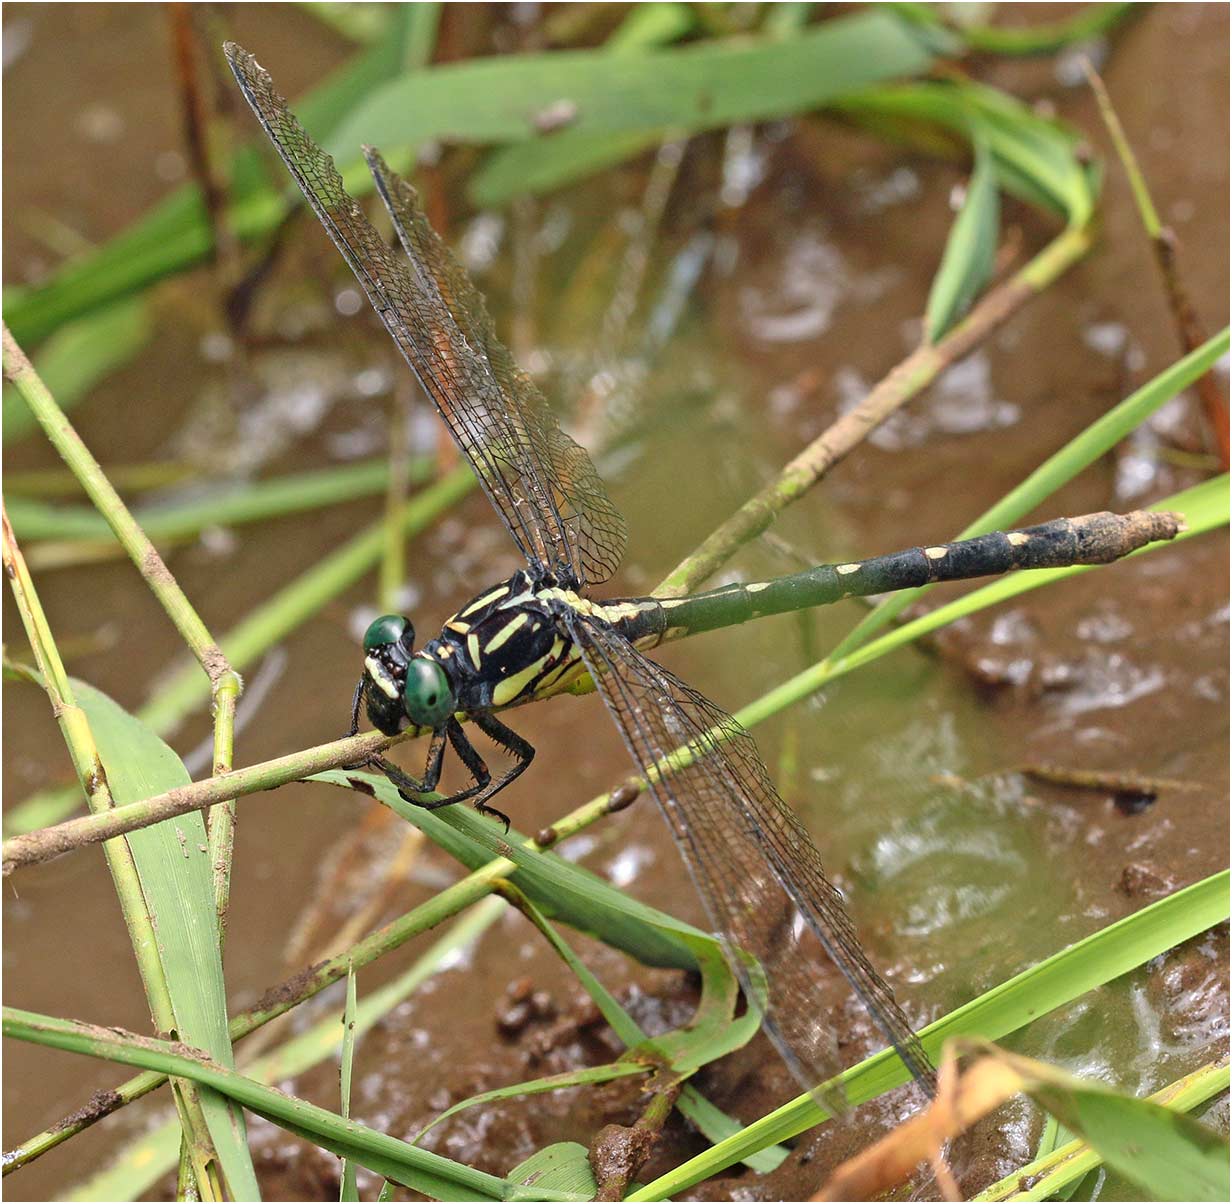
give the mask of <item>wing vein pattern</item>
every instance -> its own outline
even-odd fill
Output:
[[[546,400],[498,339],[481,296],[424,216],[414,188],[390,169],[376,151],[366,147],[367,161],[406,255],[388,246],[347,191],[331,157],[305,132],[254,57],[230,43],[226,53],[243,92],[276,149],[350,267],[483,486],[532,569],[576,588],[608,580],[621,560],[626,536],[624,521],[608,497],[587,453],[561,430]]]
[[[691,745],[693,759],[669,774],[646,776],[714,927],[728,948],[728,958],[749,993],[751,983],[737,949],[756,958],[764,969],[770,993],[762,1025],[804,1088],[812,1092],[841,1071],[833,1026],[818,1011],[821,996],[818,973],[802,944],[805,928],[813,934],[917,1080],[928,1090],[934,1085],[933,1067],[889,988],[864,954],[841,896],[826,877],[818,851],[806,829],[775,790],[751,736],[730,715],[643,654],[604,624],[579,615],[565,622],[641,773],[679,749]],[[822,1096],[826,1105],[842,1111],[842,1097],[832,1091]]]

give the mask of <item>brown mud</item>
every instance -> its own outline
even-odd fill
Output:
[[[923,1023],[1167,892],[1224,868],[1227,854],[1227,550],[1214,534],[1029,595],[882,661],[755,732],[768,766],[815,835],[869,950],[912,1017]],[[669,268],[708,254],[702,279],[654,357],[618,356],[610,404],[601,469],[630,524],[630,554],[610,593],[643,592],[912,348],[960,173],[819,117],[757,131],[748,165],[759,180],[740,205],[717,204],[722,140],[701,137],[687,151],[655,250],[635,336],[669,313]],[[1093,419],[1177,357],[1176,334],[1120,168],[1108,163],[1101,242],[1086,260],[879,431],[728,568],[747,579],[948,538]],[[19,50],[5,76],[5,283],[33,280],[57,263],[66,231],[101,245],[183,179],[184,161],[165,15],[156,6],[5,5],[5,46]],[[451,1104],[480,1090],[614,1059],[621,1049],[536,931],[512,908],[486,935],[365,1035],[357,1047],[352,1116],[406,1138]],[[1211,331],[1227,321],[1227,10],[1221,5],[1158,5],[1118,32],[1103,73],[1164,217],[1180,236],[1182,273]],[[255,305],[258,330],[297,334],[265,363],[291,400],[233,446],[272,475],[382,452],[393,352],[367,311],[340,317],[328,299],[351,284],[317,226],[301,220]],[[1010,1044],[1143,1095],[1215,1056],[1227,1040],[1227,940],[1209,933],[1033,1025]],[[533,206],[532,288],[512,249],[508,214],[495,262],[477,278],[506,332],[514,300],[549,392],[569,399],[590,373],[623,239],[612,212],[640,202],[649,164],[639,161]],[[5,885],[5,1002],[141,1032],[148,1019],[125,928],[98,848],[20,873]],[[310,903],[337,887],[323,869],[372,804],[329,787],[298,785],[240,804],[226,957],[232,1007],[246,1007],[308,959],[287,965],[282,954]],[[156,338],[72,415],[103,465],[217,451],[234,422],[215,404],[227,381],[205,352],[219,328],[204,270],[155,290]],[[180,652],[175,633],[128,564],[119,561],[35,574],[54,631],[81,648],[69,668],[131,707]],[[168,552],[169,565],[216,635],[380,513],[376,498],[208,536]],[[267,698],[237,740],[237,766],[331,739],[345,730],[371,579],[298,628],[271,665]],[[498,1175],[552,1141],[590,1143],[605,1124],[633,1125],[647,1103],[634,1080],[479,1107],[432,1130],[425,1146]],[[534,832],[630,773],[624,750],[597,700],[564,698],[516,713],[516,727],[540,750],[532,769],[500,800],[522,831]],[[730,710],[756,698],[835,644],[863,612],[855,605],[715,633],[665,651],[671,667]],[[425,633],[481,585],[517,567],[512,547],[478,493],[408,548],[415,620]],[[1094,466],[1033,519],[1142,506],[1201,478],[1168,449],[1196,442],[1197,405],[1186,396],[1126,447]],[[696,922],[698,904],[648,798],[561,846],[649,903]],[[57,1121],[128,1076],[102,1063],[6,1042],[4,1148]],[[781,1168],[764,1180],[736,1167],[692,1192],[697,1198],[806,1198],[832,1164],[890,1126],[913,1101],[904,1093],[801,1140]],[[345,58],[345,44],[297,7],[249,6],[227,18],[293,98]],[[4,1183],[9,1200],[62,1196],[147,1125],[166,1101],[156,1096],[109,1118]],[[12,682],[4,692],[6,806],[70,772],[43,698]],[[685,1023],[695,994],[683,976],[638,966],[572,932],[571,942],[650,1033]],[[338,1162],[259,1120],[249,1130],[266,1199],[337,1198]],[[714,1102],[747,1121],[796,1092],[768,1045],[759,1040],[697,1079]],[[1055,108],[1109,154],[1093,99],[1050,61],[978,64],[981,78]],[[1118,805],[1117,791],[1081,791],[1016,772],[1033,764],[1185,782],[1139,810]],[[1011,1107],[977,1151],[987,1179],[1030,1158],[1039,1120]],[[382,902],[379,923],[428,898],[459,871],[430,847]],[[674,1113],[638,1177],[644,1182],[704,1147]],[[454,10],[443,34],[453,56],[492,51],[490,17]],[[851,1058],[874,1042],[866,1017],[838,988],[825,1004]],[[337,1108],[337,1065],[324,1064],[281,1087]],[[360,974],[361,997],[409,966],[432,933]],[[1009,204],[1004,218],[1031,251],[1054,232],[1040,217]],[[37,437],[5,450],[9,470],[55,464]],[[172,739],[184,753],[209,734],[202,714]],[[453,192],[444,206],[456,234],[476,231]],[[25,655],[17,618],[5,599],[11,653]],[[311,1013],[342,1010],[335,987]],[[434,446],[428,418],[416,446]],[[335,924],[350,906],[330,898]]]

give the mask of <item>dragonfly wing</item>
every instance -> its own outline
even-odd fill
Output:
[[[544,397],[498,338],[480,292],[426,219],[414,188],[389,168],[377,151],[367,148],[365,157],[414,271],[434,298],[430,313],[456,333],[455,347],[463,346],[479,359],[478,389],[450,397],[451,405],[436,404],[465,454],[505,480],[511,492],[541,516],[540,527],[547,534],[549,563],[567,563],[580,583],[599,584],[612,576],[623,554],[626,538],[625,522],[611,502],[586,451],[562,431]]]
[[[762,1024],[800,1083],[835,1111],[843,1108],[841,1090],[818,1090],[842,1070],[833,1029],[819,1009],[821,983],[815,962],[809,959],[808,932],[816,938],[915,1077],[931,1092],[935,1080],[932,1066],[891,991],[865,955],[839,892],[826,878],[818,850],[804,827],[776,791],[751,736],[728,714],[640,652],[607,626],[578,615],[567,623],[594,680],[661,809],[713,925],[728,948],[729,960],[749,992],[751,983],[735,948],[755,957],[765,972],[770,993]],[[647,770],[685,746],[693,751],[689,762],[661,776]]]
[[[426,220],[413,189],[387,168],[376,152],[368,152],[369,164],[406,254],[390,249],[347,191],[331,157],[307,134],[274,87],[269,74],[244,50],[229,42],[225,51],[244,95],[295,180],[352,270],[483,486],[530,566],[572,578],[579,585],[602,582],[612,575],[624,550],[625,525],[606,493],[586,452],[560,429],[546,401],[498,339],[479,293]]]

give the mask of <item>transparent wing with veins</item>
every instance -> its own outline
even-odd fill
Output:
[[[620,561],[625,545],[625,524],[608,497],[586,452],[563,432],[541,394],[498,339],[479,292],[427,222],[413,188],[389,169],[376,151],[365,150],[379,193],[391,216],[406,255],[389,248],[346,189],[331,157],[311,139],[276,91],[269,75],[248,52],[229,42],[225,51],[242,91],[276,149],[357,278],[424,389],[431,398],[529,564],[580,586],[607,581]]]
[[[841,1091],[818,1089],[842,1070],[833,1027],[819,1011],[822,994],[817,965],[808,946],[816,940],[844,977],[917,1080],[931,1092],[934,1070],[889,987],[866,958],[840,894],[825,875],[819,852],[804,827],[775,790],[751,736],[732,717],[643,654],[607,626],[579,615],[566,621],[595,682],[662,811],[714,928],[729,948],[729,960],[751,996],[748,974],[735,949],[755,957],[765,972],[770,994],[762,1024],[804,1089],[817,1093],[828,1108],[843,1111]],[[687,746],[693,759],[662,775],[646,770]]]

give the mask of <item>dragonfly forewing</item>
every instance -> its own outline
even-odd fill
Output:
[[[625,523],[608,497],[586,452],[562,431],[545,399],[497,338],[481,296],[423,215],[414,189],[390,170],[375,151],[366,152],[377,186],[399,236],[404,254],[389,247],[347,191],[331,157],[307,134],[274,87],[269,75],[248,52],[229,42],[225,51],[244,95],[295,180],[361,284],[368,297],[475,472],[532,570],[576,587],[603,582],[616,570],[625,546]]]

